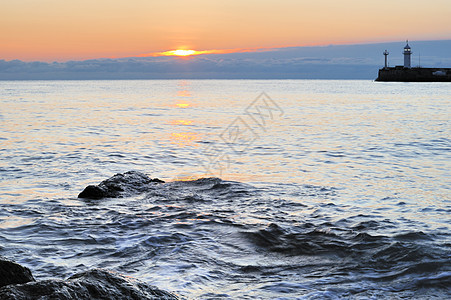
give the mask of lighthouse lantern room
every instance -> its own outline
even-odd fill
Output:
[[[412,51],[411,53],[411,48],[408,44],[408,41],[406,41],[406,46],[404,48],[404,53],[403,51],[404,57],[404,68],[411,68],[411,57]]]

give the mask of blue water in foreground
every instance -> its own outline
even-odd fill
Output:
[[[370,81],[255,80],[144,80],[140,81],[0,81],[0,254],[29,267],[37,279],[60,278],[94,267],[111,269],[176,293],[187,299],[397,299],[414,298],[445,299],[451,297],[451,173],[451,83],[378,83]],[[155,190],[127,198],[95,200],[78,199],[77,195],[84,187],[130,170],[136,170],[167,181]]]

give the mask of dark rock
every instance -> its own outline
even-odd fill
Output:
[[[153,179],[140,172],[134,171],[129,171],[122,174],[117,174],[110,178],[103,181],[98,185],[88,185],[78,196],[78,198],[98,199],[105,198],[119,198],[126,197],[141,193],[153,187],[157,184],[163,183],[165,182],[157,178]]]
[[[78,198],[82,198],[99,199],[106,197],[106,193],[107,193],[105,190],[98,186],[92,185],[88,185],[78,196]]]
[[[35,280],[32,275],[31,271],[29,269],[18,264],[1,256],[0,257],[0,287],[2,287],[11,284],[20,284],[29,282]]]
[[[46,280],[15,285],[6,286],[0,289],[0,299],[15,299],[19,300],[26,299],[39,299],[43,300],[58,299],[64,300],[73,299],[106,299],[110,300],[119,299],[134,299],[138,300],[147,299],[179,299],[174,294],[164,291],[131,278],[109,271],[98,269],[95,269],[77,274],[69,278],[65,281],[61,280]]]

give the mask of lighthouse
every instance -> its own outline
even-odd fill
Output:
[[[403,51],[404,57],[404,68],[411,68],[411,54],[412,54],[410,46],[408,45],[408,41],[406,41],[406,46],[404,48],[404,53]]]
[[[383,53],[383,54],[385,57],[385,68],[384,66],[385,69],[388,68],[388,64],[387,57],[389,54],[389,53],[386,49]]]
[[[451,68],[447,68],[443,67],[437,68],[411,67],[411,58],[412,52],[407,39],[404,49],[403,53],[404,57],[404,65],[397,65],[393,67],[389,67],[387,57],[388,59],[389,52],[386,50],[382,53],[385,57],[385,63],[384,67],[379,69],[378,77],[377,77],[376,81],[384,81],[391,82],[389,81],[400,82],[451,82]]]

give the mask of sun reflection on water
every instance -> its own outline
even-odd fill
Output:
[[[175,105],[180,108],[187,108],[191,106],[191,104],[189,103],[176,103]]]
[[[177,96],[182,97],[192,97],[190,91],[186,90],[180,90],[177,92]]]
[[[172,144],[175,144],[180,147],[192,146],[196,146],[195,142],[200,140],[200,134],[195,132],[185,132],[187,131],[177,132],[177,131],[171,133],[169,138]],[[188,102],[186,98],[191,97],[191,92],[189,89],[190,85],[189,81],[183,80],[179,81],[177,85],[179,89],[176,94],[176,99],[175,108],[193,108],[192,103]],[[193,121],[185,117],[188,111],[179,111],[181,112],[176,114],[181,117],[174,120],[169,121],[169,124],[176,126],[184,126],[193,125]],[[191,118],[191,115],[188,116]]]
[[[172,125],[192,125],[193,121],[187,120],[174,120],[169,123]]]
[[[170,138],[171,142],[181,147],[192,146],[196,146],[194,143],[200,139],[200,135],[196,133],[192,132],[177,132],[175,133],[171,133]]]

